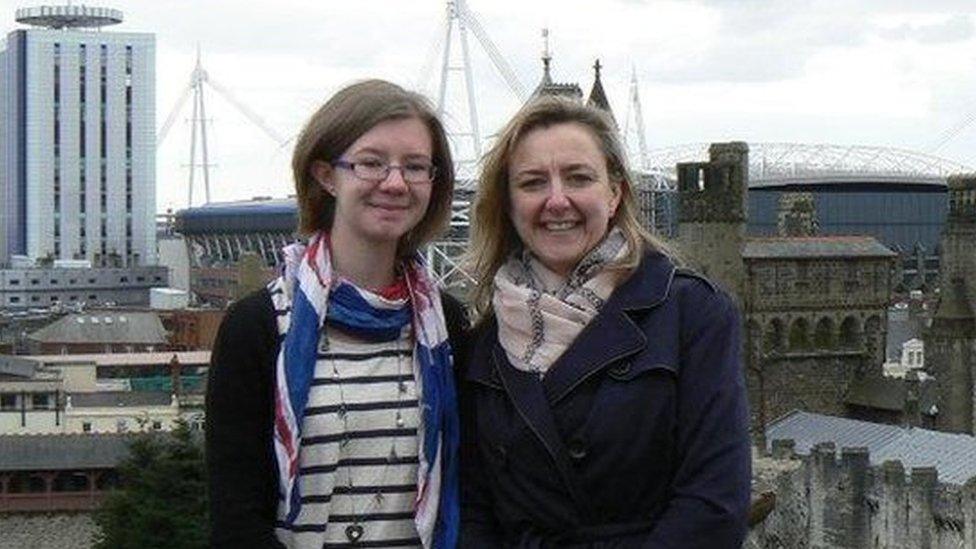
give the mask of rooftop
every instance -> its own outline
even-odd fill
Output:
[[[172,395],[167,392],[121,391],[102,391],[89,393],[73,393],[69,396],[72,408],[105,408],[155,406],[169,406],[172,402]]]
[[[154,313],[142,312],[99,312],[68,315],[30,334],[29,339],[45,343],[74,343],[163,344],[167,343],[166,332],[158,315]]]
[[[839,452],[843,447],[864,447],[869,450],[871,465],[878,465],[890,460],[899,460],[906,468],[931,466],[937,469],[939,478],[942,482],[961,485],[976,475],[976,436],[873,423],[800,411],[794,411],[770,424],[766,432],[766,441],[789,439],[795,441],[795,449],[798,454],[807,455],[818,442],[833,442]]]
[[[898,255],[873,237],[863,236],[816,236],[814,237],[751,237],[746,240],[743,255],[743,259],[784,259],[788,258],[807,259],[838,258],[894,258]]]
[[[0,471],[21,471],[87,469],[98,469],[113,468],[128,455],[128,446],[132,435],[110,434],[72,434],[70,435],[0,435]]]

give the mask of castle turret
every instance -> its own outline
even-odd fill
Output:
[[[745,285],[745,272],[742,255],[745,238],[748,177],[748,146],[745,142],[713,143],[709,149],[710,161],[678,164],[679,221],[678,234],[679,248],[687,258],[691,266],[717,282],[741,299]]]

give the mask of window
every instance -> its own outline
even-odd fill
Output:
[[[37,302],[40,300],[40,296],[33,295],[32,297],[31,295],[31,302]]]
[[[126,283],[128,282],[128,278],[126,277],[120,277],[120,283]]]
[[[33,393],[32,396],[32,405],[33,409],[51,409],[51,402],[50,395],[46,393]]]
[[[90,433],[92,429],[92,423],[87,421],[82,423],[82,431],[85,433]]]
[[[162,426],[160,421],[153,421],[152,424],[152,429],[156,431],[161,430]]]
[[[89,278],[88,281],[89,284],[94,284],[96,283],[96,279],[94,278]]]
[[[20,297],[18,296],[10,296],[9,301],[11,303],[19,303],[20,301]]]
[[[38,280],[40,279],[31,279],[31,285],[38,285],[40,281]]]
[[[0,394],[0,410],[7,411],[16,410],[17,405],[17,401],[16,394]]]
[[[15,286],[20,284],[20,280],[18,279],[13,279],[9,280],[9,282],[10,285]]]

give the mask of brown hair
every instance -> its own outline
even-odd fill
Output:
[[[331,162],[340,156],[360,137],[382,121],[417,118],[428,128],[432,143],[432,164],[436,169],[430,202],[424,215],[418,224],[400,239],[397,253],[402,257],[411,254],[446,228],[451,212],[454,178],[454,168],[445,131],[426,98],[383,80],[373,79],[351,84],[337,92],[311,116],[298,137],[292,157],[292,167],[296,188],[299,213],[299,234],[307,236],[321,230],[329,230],[334,222],[335,198],[323,189],[311,173],[312,164],[317,160]]]
[[[620,202],[610,224],[622,230],[629,247],[628,255],[615,264],[614,268],[630,270],[637,266],[648,248],[671,254],[666,245],[644,229],[639,219],[639,210],[634,194],[633,176],[628,169],[625,152],[614,123],[605,111],[565,98],[544,95],[527,103],[501,131],[491,150],[484,157],[476,200],[472,208],[472,233],[468,262],[476,282],[472,291],[472,302],[476,312],[482,316],[490,311],[494,276],[511,254],[520,249],[522,244],[510,216],[508,177],[511,156],[522,138],[532,130],[568,123],[579,124],[591,133],[604,154],[611,184],[620,195]]]

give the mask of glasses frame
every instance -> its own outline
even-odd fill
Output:
[[[385,181],[394,170],[399,170],[401,177],[406,184],[413,185],[418,185],[429,184],[433,182],[436,176],[437,170],[437,166],[432,163],[429,167],[429,174],[428,179],[421,181],[412,181],[406,178],[405,165],[396,165],[383,163],[383,176],[380,178],[374,178],[364,177],[356,171],[356,166],[364,164],[361,162],[352,162],[341,159],[337,159],[330,162],[333,167],[346,169],[352,172],[354,176],[361,180],[373,183],[379,183]]]

